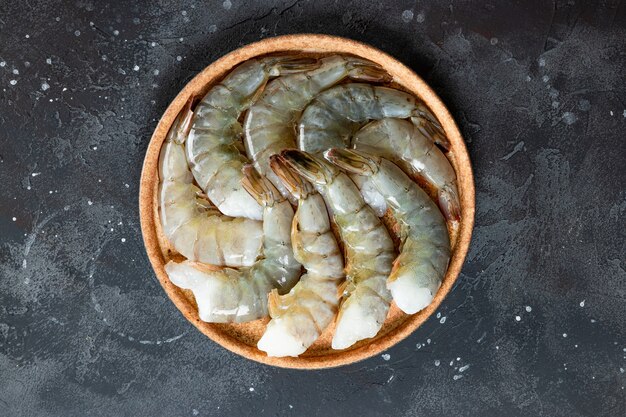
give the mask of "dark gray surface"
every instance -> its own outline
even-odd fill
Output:
[[[0,416],[265,416],[290,415],[349,416],[623,416],[625,412],[625,340],[626,80],[626,6],[619,1],[591,2],[402,2],[386,5],[376,2],[281,1],[246,5],[240,0],[211,2],[135,2],[134,6],[86,0],[71,2],[1,2],[0,13],[0,184]],[[240,45],[271,36],[299,32],[333,33],[367,42],[399,58],[427,80],[447,104],[466,137],[476,176],[477,221],[470,253],[457,284],[434,317],[386,355],[338,369],[310,372],[275,369],[245,360],[212,343],[188,324],[160,289],[142,247],[137,206],[138,184],[143,155],[157,120],[178,91],[206,65]]]

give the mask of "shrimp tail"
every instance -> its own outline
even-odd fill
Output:
[[[286,187],[292,195],[298,199],[306,199],[314,190],[311,184],[305,180],[288,165],[284,157],[278,154],[270,156],[270,167]]]
[[[271,317],[275,317],[279,315],[280,313],[281,307],[280,296],[277,290],[273,289],[268,295],[268,312],[270,316]]]
[[[316,157],[306,152],[295,149],[286,149],[281,151],[281,155],[286,163],[294,170],[307,180],[319,184],[329,184],[338,172],[336,168],[325,160]]]
[[[168,141],[174,142],[178,144],[183,144],[188,136],[191,129],[194,113],[192,109],[195,98],[193,96],[188,99],[176,118],[170,130],[166,139]]]
[[[450,148],[451,144],[441,126],[432,113],[422,105],[419,105],[413,117],[411,117],[411,121],[416,127],[425,137],[444,148],[447,152]]]
[[[366,176],[370,176],[377,172],[379,164],[376,157],[360,151],[338,148],[333,148],[324,152],[324,156],[327,160],[336,165],[340,168],[350,173]]]
[[[271,76],[285,75],[308,71],[318,68],[321,64],[318,59],[293,55],[287,55],[275,57],[269,60],[269,72]]]
[[[282,198],[278,192],[268,180],[260,175],[252,165],[247,164],[242,167],[242,172],[244,176],[241,180],[242,185],[247,192],[262,206],[272,206],[274,203],[282,200]]]
[[[390,82],[393,78],[380,66],[370,61],[369,61],[354,57],[347,57],[348,64],[347,67],[349,77],[354,80],[359,80],[367,82]]]
[[[455,189],[451,187],[445,187],[439,190],[438,195],[438,204],[444,216],[447,220],[458,221],[460,218],[460,205],[459,198]]]

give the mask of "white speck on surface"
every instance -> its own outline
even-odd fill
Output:
[[[440,360],[436,360],[435,359],[434,364],[436,367],[440,366]]]
[[[571,112],[565,112],[562,117],[563,121],[568,125],[571,125],[576,122],[577,118],[575,114]]]
[[[120,30],[114,30],[113,32],[114,36],[118,36],[120,32],[118,31]]]
[[[182,10],[181,13],[184,17],[185,16],[187,15],[187,11],[186,10]]]
[[[549,76],[545,75],[542,77],[542,81],[545,83],[547,83],[549,80]]]
[[[47,58],[46,60],[46,64],[51,65],[52,63],[52,62],[51,58]]]
[[[182,61],[182,55],[181,57],[180,55],[176,57],[176,59],[178,62]]]
[[[90,200],[87,201],[88,205],[93,205],[93,202]]]
[[[48,90],[50,87],[50,85],[46,82],[45,82],[41,84],[41,89],[44,91]]]
[[[151,46],[154,47],[156,46],[156,42],[151,42]]]
[[[565,338],[568,336],[567,333],[563,333],[562,337],[563,336]]]
[[[519,322],[520,320],[521,322],[521,318],[519,315],[515,317],[515,320]]]
[[[490,44],[492,45],[496,45],[498,43],[498,39],[495,37],[494,37],[490,39]]]
[[[9,81],[10,85],[15,85],[17,84],[17,80],[13,79]]]
[[[545,59],[544,58],[540,58],[538,61],[539,66],[541,67],[545,67],[546,63]]]
[[[626,108],[623,112],[623,117],[626,118]]]
[[[12,219],[14,222],[18,219],[16,217],[12,217]]]
[[[380,356],[384,359],[382,360],[389,361],[391,357],[390,354],[383,354]]]
[[[449,366],[453,366],[454,362],[454,360],[452,360],[451,362],[450,360]]]
[[[414,16],[414,14],[412,10],[404,10],[402,13],[402,20],[407,23],[413,20]]]
[[[13,69],[12,72],[13,74],[18,75],[19,75],[19,70],[17,69]]]
[[[127,183],[124,184],[125,188],[129,188],[129,184]]]
[[[431,340],[429,337],[427,340],[427,344],[431,344]]]
[[[81,32],[79,30],[75,30],[77,31],[74,31],[74,35],[78,37],[79,35],[80,37]]]
[[[232,6],[232,2],[229,0],[225,0],[222,4],[223,8],[227,10],[230,10]]]
[[[453,377],[453,381],[454,379],[455,381],[460,379],[464,376],[462,375],[454,375]]]
[[[121,238],[121,242],[123,243],[127,241],[126,240],[125,238]]]
[[[578,344],[575,344],[574,347],[577,348],[578,348]]]
[[[610,115],[613,116],[614,116],[614,112],[612,111],[610,111]]]
[[[156,75],[154,76],[159,75],[159,71],[158,69],[154,69],[153,72],[153,74]]]
[[[0,61],[0,67],[5,67],[6,65],[6,61]]]
[[[416,18],[416,21],[419,23],[423,23],[425,21],[425,17],[424,13],[420,12],[420,14],[419,12]]]
[[[140,67],[137,65],[136,64],[133,68],[134,71],[139,71]]]
[[[441,313],[439,311],[436,315],[436,318],[440,318],[441,317]]]
[[[215,33],[217,30],[217,26],[213,24],[214,25],[210,25],[208,29],[209,33]]]
[[[30,36],[31,35],[27,34],[26,33],[25,38],[29,39],[27,38],[30,38]]]
[[[459,361],[461,360],[461,357],[457,357],[456,360]]]
[[[254,392],[256,390],[252,387],[250,387],[249,390],[250,392]]]
[[[497,350],[499,350],[499,346],[496,345],[495,348]]]
[[[532,307],[530,306],[526,306],[525,308],[526,312],[530,312],[532,311]]]
[[[527,76],[526,79],[527,82],[529,82],[533,79],[529,76]]]
[[[440,324],[444,324],[446,321],[447,318],[448,317],[444,316],[440,319]]]
[[[470,365],[468,364],[466,365],[465,365],[459,368],[459,372],[461,372],[461,373],[467,370],[468,368],[469,370]]]
[[[580,307],[584,307],[585,305],[585,300],[582,300],[579,304]]]
[[[196,416],[199,414],[199,411],[196,409],[192,409],[192,413],[195,417]]]
[[[592,323],[596,323],[596,320],[595,319],[591,319],[590,322]]]

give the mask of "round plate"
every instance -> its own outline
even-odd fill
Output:
[[[230,53],[211,64],[186,85],[165,111],[149,143],[142,171],[139,198],[141,227],[146,250],[157,277],[169,297],[187,319],[209,338],[226,348],[249,359],[275,366],[290,368],[312,369],[332,367],[349,364],[378,354],[404,339],[422,324],[436,309],[450,290],[458,276],[468,250],[473,227],[475,207],[473,177],[468,153],[459,130],[446,107],[426,83],[408,68],[392,57],[370,46],[345,38],[312,34],[301,34],[271,38],[248,45]],[[461,219],[459,227],[452,237],[454,243],[450,265],[439,290],[430,306],[415,315],[405,315],[393,303],[386,321],[376,338],[361,341],[348,349],[340,351],[332,350],[330,346],[334,325],[330,326],[310,348],[299,357],[271,358],[255,347],[264,330],[268,319],[242,324],[211,324],[199,320],[195,299],[190,291],[181,289],[171,283],[163,267],[173,257],[179,257],[162,234],[158,213],[158,162],[160,149],[167,133],[176,116],[190,97],[202,97],[210,87],[218,82],[234,67],[251,58],[267,54],[287,52],[314,55],[338,53],[358,56],[380,64],[394,77],[393,85],[409,92],[423,100],[440,122],[452,145],[448,156],[457,174],[461,205]]]

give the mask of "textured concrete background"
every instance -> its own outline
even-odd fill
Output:
[[[626,5],[619,2],[455,2],[283,1],[244,4],[243,0],[123,2],[86,0],[59,2],[33,0],[0,4],[0,387],[0,416],[307,416],[624,416],[626,412],[625,212],[626,208]],[[212,343],[187,323],[161,290],[144,253],[138,222],[137,194],[141,164],[152,130],[171,99],[201,68],[240,45],[271,36],[299,32],[333,33],[367,42],[403,60],[430,83],[450,109],[465,135],[476,173],[477,213],[473,243],[462,275],[437,314],[409,338],[380,357],[338,369],[310,372],[275,369],[242,359]]]

